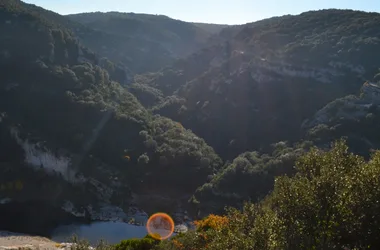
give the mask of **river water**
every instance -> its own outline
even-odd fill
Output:
[[[148,234],[147,230],[145,226],[138,226],[125,223],[121,222],[96,222],[86,225],[68,225],[60,226],[53,231],[51,239],[56,242],[70,242],[70,238],[75,234],[80,239],[85,239],[89,241],[91,245],[95,245],[102,239],[111,244],[116,244],[123,240],[134,238],[143,238]]]
[[[145,226],[139,226],[122,222],[104,221],[96,221],[89,224],[85,220],[77,218],[65,212],[60,208],[56,208],[39,202],[28,202],[14,203],[0,204],[0,230],[23,233],[23,234],[44,236],[49,238],[56,242],[71,242],[72,236],[75,235],[80,239],[87,239],[92,245],[96,245],[100,240],[104,240],[110,244],[116,244],[123,240],[134,238],[144,238],[148,233]],[[135,214],[134,218],[136,222],[145,224],[148,221],[146,215]],[[167,235],[165,232],[160,235]]]

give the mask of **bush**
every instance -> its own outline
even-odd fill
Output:
[[[149,158],[147,154],[145,153],[141,155],[140,155],[138,159],[138,163],[141,164],[148,164],[149,162]]]
[[[281,175],[288,174],[290,175],[294,173],[294,165],[297,158],[311,147],[307,144],[301,144],[294,147],[289,147],[284,143],[278,143],[273,145],[272,151],[271,155],[261,154],[257,152],[245,152],[234,159],[232,163],[227,164],[217,173],[211,177],[211,180],[197,189],[192,200],[198,204],[193,204],[203,212],[222,213],[225,205],[238,207],[248,200],[257,201],[266,196],[273,187],[275,177]]]
[[[315,148],[298,160],[296,165],[297,173],[294,177],[283,176],[276,178],[273,192],[264,200],[257,204],[247,203],[241,211],[234,209],[228,209],[226,219],[218,227],[208,226],[208,218],[199,223],[198,230],[178,236],[173,240],[161,243],[159,249],[193,249],[211,249],[215,250],[234,249],[245,250],[282,249],[286,250],[299,249],[379,249],[380,219],[379,211],[380,207],[380,150],[373,154],[370,160],[366,162],[362,157],[348,152],[348,148],[344,141],[338,141],[326,152]]]
[[[113,246],[113,249],[116,250],[149,250],[151,249],[159,243],[159,241],[148,235],[142,239],[136,239],[124,240],[120,243]]]

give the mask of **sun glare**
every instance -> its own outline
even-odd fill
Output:
[[[164,213],[156,213],[151,216],[148,220],[146,227],[149,234],[152,237],[159,240],[163,240],[167,239],[173,234],[174,230],[174,222],[172,218],[168,215]]]

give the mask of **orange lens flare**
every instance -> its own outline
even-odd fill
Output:
[[[163,240],[167,239],[173,234],[174,230],[174,222],[172,218],[168,215],[164,213],[156,213],[151,216],[148,220],[146,227],[148,232],[150,236],[158,240]]]

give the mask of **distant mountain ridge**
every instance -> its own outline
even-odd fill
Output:
[[[231,25],[224,24],[220,24],[206,23],[193,22],[193,24],[213,34],[218,33],[224,29],[231,26]]]
[[[94,50],[114,61],[122,63],[134,72],[139,73],[146,71],[155,71],[168,64],[172,63],[175,59],[186,56],[207,45],[209,37],[216,32],[215,30],[220,30],[225,26],[213,25],[208,25],[206,29],[194,24],[172,19],[167,16],[129,13],[111,12],[95,12],[70,15],[66,16],[72,20],[85,25],[105,34],[104,39],[98,40],[94,37],[89,37],[79,31],[75,33],[80,37],[82,42]]]

